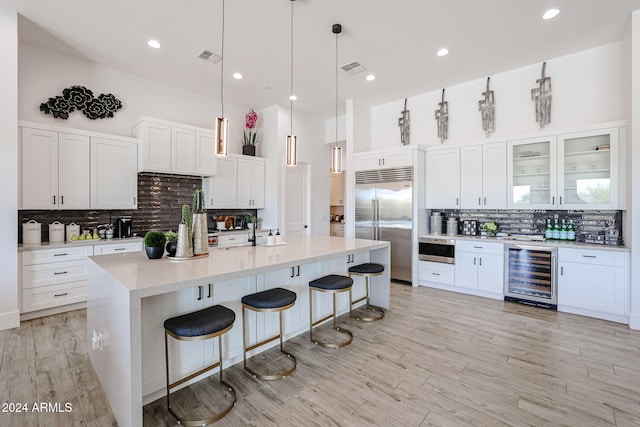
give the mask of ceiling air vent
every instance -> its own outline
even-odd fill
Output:
[[[197,57],[211,62],[215,64],[219,62],[222,58],[221,56],[214,53],[205,49],[204,49],[198,53]]]
[[[352,62],[346,64],[341,67],[344,71],[351,75],[355,75],[365,71],[367,68],[363,66],[363,65],[356,61],[352,61]]]

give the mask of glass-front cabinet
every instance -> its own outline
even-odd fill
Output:
[[[513,141],[509,141],[507,147],[508,169],[508,207],[514,209],[544,209],[554,207],[557,201],[556,192],[557,185],[556,136]]]
[[[618,204],[618,145],[619,137],[617,128],[562,135],[558,136],[558,183],[559,207],[570,209],[589,209],[616,208]]]

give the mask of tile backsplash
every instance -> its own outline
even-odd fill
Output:
[[[22,228],[21,224],[32,219],[42,224],[42,242],[49,241],[48,225],[56,220],[64,224],[75,223],[80,225],[82,229],[92,229],[102,224],[112,223],[121,216],[132,216],[132,232],[142,237],[147,231],[156,229],[165,231],[170,229],[177,231],[178,225],[181,221],[183,204],[192,205],[194,191],[202,187],[202,178],[194,176],[184,176],[154,173],[138,173],[138,210],[22,210],[18,212],[18,242],[22,244]]]
[[[611,224],[618,229],[620,237],[622,234],[622,211],[608,210],[590,210],[586,211],[574,210],[565,211],[539,210],[533,211],[529,210],[435,210],[440,212],[444,218],[454,215],[458,220],[459,228],[464,220],[477,220],[480,229],[485,222],[494,221],[499,227],[499,231],[511,234],[538,235],[544,235],[547,218],[554,219],[556,214],[559,220],[573,220],[576,230],[576,240],[584,242],[591,235],[604,235],[605,228]]]

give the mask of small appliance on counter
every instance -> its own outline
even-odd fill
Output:
[[[114,225],[115,226],[114,237],[117,238],[127,238],[132,237],[132,221],[130,216],[128,217],[122,217],[117,219]]]
[[[463,223],[463,233],[461,234],[473,236],[477,235],[478,229],[478,221],[476,220],[464,220]]]

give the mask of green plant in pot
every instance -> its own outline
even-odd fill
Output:
[[[164,233],[160,231],[150,231],[146,233],[144,238],[145,250],[147,255],[149,259],[158,259],[163,257],[165,248],[166,238]]]
[[[165,248],[169,256],[174,257],[176,253],[177,247],[177,241],[178,233],[171,230],[167,231],[169,232],[165,232],[165,236],[167,240],[167,242]]]

